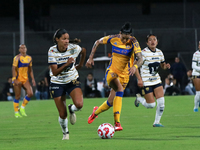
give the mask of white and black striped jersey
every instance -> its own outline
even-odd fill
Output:
[[[67,50],[64,52],[60,52],[57,47],[57,45],[51,46],[48,52],[48,63],[49,65],[56,64],[58,65],[58,68],[65,64],[71,56],[75,61],[82,49],[79,45],[69,43]],[[75,62],[72,64],[64,70],[59,74],[56,76],[54,76],[50,68],[50,73],[51,81],[52,83],[61,84],[66,84],[72,81],[73,80],[77,79],[79,76],[77,71],[75,67]]]
[[[192,75],[196,76],[200,76],[200,70],[199,72],[200,68],[200,52],[198,49],[193,55],[192,61],[193,65],[192,66],[193,70]]]
[[[140,67],[140,71],[144,86],[151,86],[156,84],[161,83],[161,81],[160,77],[158,73],[158,69],[160,65],[160,63],[164,63],[165,61],[164,56],[161,50],[156,48],[156,50],[154,51],[150,50],[147,46],[143,51],[142,49],[143,64],[141,68]]]

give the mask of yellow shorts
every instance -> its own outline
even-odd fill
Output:
[[[22,83],[24,85],[27,81],[29,79],[26,79],[18,77],[17,80],[17,81]]]
[[[110,82],[114,79],[118,78],[120,82],[123,87],[123,89],[125,89],[129,81],[129,75],[127,74],[118,74],[111,70],[112,69],[108,69],[107,68],[105,77],[108,84],[109,86],[110,84]]]

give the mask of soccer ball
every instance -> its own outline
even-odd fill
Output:
[[[114,133],[114,127],[109,123],[104,123],[102,124],[98,127],[98,128],[97,132],[100,138],[105,139],[109,139],[113,137]]]

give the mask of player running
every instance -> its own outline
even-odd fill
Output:
[[[34,77],[33,73],[32,64],[32,57],[26,54],[27,50],[26,46],[25,44],[21,44],[20,46],[19,44],[19,50],[20,54],[16,55],[13,60],[12,73],[12,81],[14,86],[15,98],[13,104],[16,118],[20,118],[23,116],[27,116],[27,114],[25,112],[25,107],[28,103],[33,95],[33,91],[28,78],[28,73],[29,73],[32,79],[32,82],[33,86],[36,86]],[[21,96],[21,90],[22,86],[24,88],[27,94],[23,100],[23,102],[19,110],[19,100]],[[21,115],[19,114],[21,113]],[[19,112],[20,110],[20,113]]]
[[[196,94],[194,98],[194,112],[198,112],[198,110],[200,99],[200,40],[199,43],[199,47],[198,45],[199,50],[198,50],[193,54],[192,63],[193,73],[192,71],[193,81],[196,91]]]
[[[93,112],[89,117],[88,120],[88,124],[92,123],[97,116],[98,115],[102,112],[107,110],[111,107],[113,106],[114,120],[114,124],[115,131],[120,131],[124,128],[121,127],[120,121],[120,117],[122,105],[122,98],[124,93],[123,92],[127,85],[129,81],[129,75],[133,75],[137,69],[139,67],[143,64],[142,63],[141,49],[138,42],[135,37],[131,36],[132,31],[131,24],[127,23],[123,25],[119,34],[115,35],[106,36],[100,39],[95,42],[90,55],[89,58],[86,63],[86,67],[90,67],[91,68],[94,64],[93,57],[96,51],[98,46],[102,44],[106,44],[110,43],[112,46],[112,56],[108,67],[106,71],[105,76],[106,79],[108,84],[112,89],[110,94],[108,100],[103,103],[100,107],[94,107]],[[130,60],[131,56],[134,61],[134,58],[135,54],[138,58],[138,62],[133,67],[133,61],[130,64]]]
[[[140,94],[136,94],[137,97],[135,101],[135,106],[138,107],[140,103],[147,108],[154,108],[156,105],[154,97],[154,94],[157,101],[157,105],[156,112],[155,120],[153,124],[153,127],[164,127],[160,122],[161,117],[163,113],[165,105],[165,102],[163,88],[160,77],[158,73],[158,70],[159,66],[163,69],[170,69],[170,65],[168,62],[166,65],[165,61],[164,56],[161,50],[157,48],[156,48],[158,44],[157,36],[153,35],[154,34],[149,34],[146,39],[147,47],[143,50],[142,51],[142,55],[144,63],[140,69],[141,76],[143,83],[144,86],[142,91],[144,94],[144,98],[141,97]]]
[[[65,29],[58,29],[55,33],[53,38],[55,45],[51,47],[50,48],[48,52],[48,62],[50,66],[50,74],[51,78],[50,89],[50,93],[54,99],[57,109],[59,113],[59,118],[58,120],[62,130],[63,134],[63,139],[61,140],[68,140],[69,138],[68,123],[67,115],[66,100],[66,91],[70,96],[74,104],[72,104],[68,105],[68,107],[70,115],[70,122],[72,125],[75,124],[76,120],[76,116],[74,112],[80,110],[83,106],[83,96],[81,88],[81,84],[79,80],[79,77],[77,69],[81,68],[84,62],[86,54],[86,50],[85,48],[81,48],[79,45],[70,43],[69,39],[69,35]],[[81,55],[79,64],[76,67],[75,64],[76,58],[80,55],[79,54]]]

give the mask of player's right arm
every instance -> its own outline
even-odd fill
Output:
[[[54,64],[50,65],[50,67],[54,76],[57,76],[59,74],[69,66],[71,66],[69,65],[75,62],[74,58],[70,57],[66,63],[60,67],[59,68],[57,64]]]
[[[95,53],[97,49],[100,44],[104,44],[103,39],[103,38],[96,40],[92,48],[92,50],[86,63],[86,67],[89,68],[87,67],[92,68],[92,65],[94,65],[94,61],[93,58]]]
[[[16,71],[17,73],[17,68],[19,59],[19,55],[17,56],[15,56],[13,60],[12,71],[12,82],[14,85],[18,85],[19,83],[16,79],[17,76]]]

